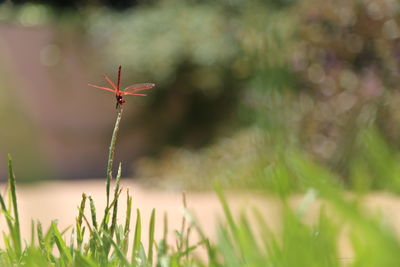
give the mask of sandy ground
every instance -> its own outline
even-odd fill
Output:
[[[49,227],[52,220],[57,220],[60,229],[74,225],[82,195],[82,193],[92,197],[96,205],[97,216],[100,222],[104,211],[106,201],[105,184],[104,180],[89,180],[85,181],[67,181],[47,182],[31,185],[17,185],[17,195],[20,217],[22,237],[30,241],[31,221],[40,221],[45,229]],[[142,219],[143,243],[147,247],[148,226],[152,209],[156,208],[156,225],[155,236],[156,240],[161,240],[163,233],[163,216],[167,213],[170,242],[174,237],[174,230],[180,230],[184,211],[182,197],[182,192],[166,191],[146,187],[139,183],[127,179],[122,181],[123,191],[121,200],[119,204],[120,224],[124,224],[126,205],[126,188],[133,197],[133,205],[131,227],[134,227],[136,216],[136,209],[140,209]],[[222,208],[214,192],[185,192],[190,213],[195,217],[207,236],[212,239],[216,237],[215,227],[223,216]],[[279,212],[278,205],[273,204],[276,200],[270,199],[265,207],[265,197],[257,196],[253,194],[241,194],[232,193],[227,194],[231,208],[236,214],[247,211],[252,207],[258,207],[263,210],[273,228],[278,225],[276,223]],[[0,231],[6,230],[6,225],[3,218],[0,218]],[[87,219],[91,220],[88,202],[86,208]],[[4,193],[4,183],[1,187]],[[194,243],[197,236],[193,236]],[[65,239],[70,239],[68,234]]]
[[[104,181],[96,180],[78,181],[47,182],[28,186],[20,185],[17,189],[22,234],[25,239],[30,240],[31,220],[40,220],[46,229],[56,218],[61,229],[74,224],[81,198],[82,192],[92,196],[96,204],[98,216],[102,215],[106,202]],[[122,184],[124,188],[128,188],[133,197],[133,203],[134,209],[140,209],[143,222],[144,240],[147,236],[148,222],[152,208],[156,208],[156,239],[160,239],[163,231],[163,214],[168,213],[168,227],[173,239],[173,230],[180,228],[183,211],[182,196],[181,192],[164,191],[157,189],[150,189],[130,180],[123,180]],[[214,240],[216,236],[216,224],[223,219],[221,206],[215,192],[186,192],[189,209],[198,220],[205,233]],[[252,212],[253,207],[257,207],[263,214],[272,230],[279,230],[280,204],[275,198],[243,193],[231,192],[226,195],[230,205],[235,214],[238,215],[243,212],[248,213]],[[388,223],[393,226],[396,232],[400,234],[399,216],[400,198],[384,193],[375,193],[365,198],[365,207],[372,212],[380,212]],[[311,203],[306,211],[305,220],[310,222],[317,218],[320,202],[316,201]],[[351,259],[352,253],[344,234],[339,246],[343,259]],[[124,191],[122,200],[119,205],[119,210],[121,217],[119,223],[124,224],[123,220],[126,208]],[[292,203],[294,207],[300,207],[304,201],[304,196],[293,196]],[[0,230],[5,230],[6,225],[3,220],[0,225]],[[135,213],[133,213],[132,222],[133,227],[135,220]]]

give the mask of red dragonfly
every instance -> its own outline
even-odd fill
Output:
[[[116,105],[116,109],[121,106],[126,102],[123,97],[126,95],[131,95],[146,96],[146,94],[139,93],[142,91],[150,89],[154,87],[156,85],[153,83],[146,83],[136,84],[129,86],[122,90],[121,91],[120,86],[121,66],[119,66],[118,73],[118,78],[117,85],[115,85],[113,81],[106,75],[104,75],[105,80],[110,84],[112,88],[109,88],[96,85],[92,84],[87,84],[90,86],[115,93],[117,102]]]

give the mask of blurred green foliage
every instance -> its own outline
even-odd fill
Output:
[[[281,6],[267,1],[222,1],[212,2],[180,1],[163,1],[118,15],[99,13],[94,17],[89,30],[95,36],[102,36],[97,43],[108,51],[109,58],[125,62],[137,75],[159,82],[161,89],[149,107],[149,112],[166,114],[150,121],[162,128],[163,142],[175,146],[197,147],[211,142],[216,145],[197,151],[169,148],[162,153],[161,160],[147,160],[139,166],[139,174],[146,176],[180,177],[179,181],[192,177],[193,184],[207,184],[211,177],[236,177],[232,180],[248,180],[255,173],[263,173],[280,158],[281,150],[292,149],[305,152],[318,162],[330,168],[348,185],[359,184],[358,173],[369,172],[370,182],[364,182],[374,188],[390,188],[397,191],[398,186],[383,185],[379,177],[390,173],[376,163],[383,158],[379,153],[385,146],[391,154],[384,161],[390,161],[397,152],[395,148],[399,142],[397,126],[397,79],[399,75],[398,60],[400,31],[398,27],[399,17],[397,1],[295,1]],[[241,145],[243,132],[247,132],[250,140],[256,131],[262,141]],[[228,136],[230,147],[226,146],[223,136]],[[259,151],[255,153],[248,145],[256,146]],[[231,134],[244,126],[250,128]],[[199,106],[194,99],[204,100]],[[242,171],[229,171],[236,166]],[[380,142],[377,146],[372,150],[373,142]],[[245,162],[239,168],[238,162]],[[176,174],[171,166],[176,166]],[[170,124],[163,122],[170,119]],[[239,151],[232,154],[228,151]],[[373,137],[365,139],[365,135]],[[247,150],[251,156],[249,161]]]
[[[153,80],[158,86],[153,101],[148,108],[151,126],[158,129],[158,136],[154,139],[159,141],[154,144],[156,150],[163,144],[183,145],[194,148],[204,145],[213,140],[217,134],[235,129],[226,125],[238,126],[236,110],[241,104],[245,91],[251,90],[252,84],[270,80],[262,78],[264,73],[269,74],[285,88],[288,71],[284,60],[287,47],[279,45],[292,35],[294,24],[290,13],[276,14],[276,9],[271,9],[269,4],[261,1],[221,1],[211,2],[181,1],[161,1],[156,4],[134,9],[123,13],[97,12],[89,19],[88,28],[91,38],[100,51],[106,51],[106,61],[121,62],[130,72],[135,74],[135,80]]]

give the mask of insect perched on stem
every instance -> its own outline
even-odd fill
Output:
[[[153,88],[156,85],[153,83],[146,83],[136,84],[129,86],[122,90],[120,88],[121,66],[119,66],[118,72],[118,76],[117,85],[115,85],[113,81],[106,75],[104,75],[105,80],[111,85],[112,89],[110,88],[100,86],[92,84],[87,84],[90,86],[115,93],[117,102],[116,105],[116,109],[117,109],[125,103],[125,101],[123,97],[126,95],[131,95],[146,96],[145,94],[139,93],[137,92],[139,92]]]

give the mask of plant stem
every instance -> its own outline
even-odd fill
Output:
[[[9,153],[8,158],[9,178],[9,182],[11,195],[12,205],[14,213],[14,220],[13,233],[14,239],[13,239],[16,251],[18,256],[20,256],[21,252],[21,240],[20,229],[19,216],[18,212],[17,203],[15,175],[13,170],[12,161],[11,155]]]
[[[123,110],[121,107],[118,111],[117,117],[113,132],[109,149],[109,154],[107,168],[107,174],[106,172],[107,177],[106,186],[107,208],[109,207],[110,191],[110,182],[112,179],[112,171],[114,155],[115,150],[115,146],[117,138],[117,134],[119,129],[119,125],[121,120]]]

